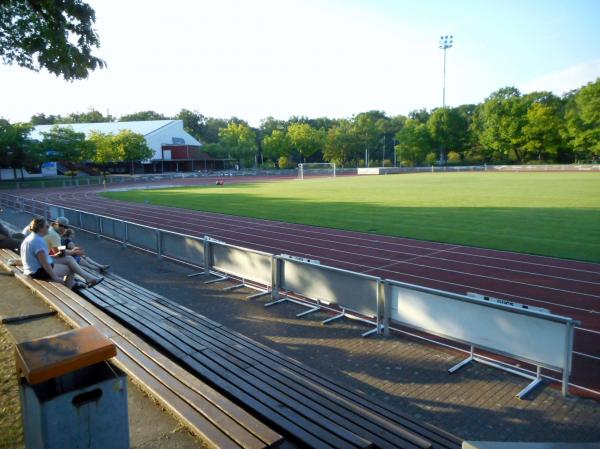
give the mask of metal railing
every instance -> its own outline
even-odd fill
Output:
[[[0,205],[51,219],[60,216],[66,216],[74,227],[175,261],[202,268],[202,272],[188,275],[213,274],[218,276],[206,283],[217,282],[232,278],[241,282],[225,289],[230,290],[246,286],[260,291],[251,298],[270,294],[272,300],[264,307],[290,301],[309,308],[296,316],[301,317],[323,309],[336,312],[335,316],[325,319],[323,325],[345,316],[374,325],[363,337],[374,333],[388,335],[393,323],[471,346],[470,357],[448,371],[452,372],[471,361],[478,361],[530,378],[533,382],[518,395],[522,397],[540,382],[541,366],[562,373],[563,394],[567,393],[568,379],[570,374],[573,343],[573,327],[578,323],[570,318],[551,314],[519,309],[503,304],[494,304],[475,298],[381,278],[321,264],[317,261],[284,255],[278,255],[233,245],[205,236],[194,236],[148,226],[94,213],[8,194],[0,193]],[[476,356],[473,352],[475,347],[500,355],[536,365],[535,377],[498,363],[486,362],[487,358]],[[514,328],[520,338],[513,339],[503,331],[512,322],[520,324]],[[545,328],[538,336],[525,336],[522,331],[531,328]]]

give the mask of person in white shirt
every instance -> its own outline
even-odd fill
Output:
[[[53,259],[49,254],[48,247],[43,238],[48,234],[49,226],[44,218],[35,218],[29,225],[30,234],[26,237],[21,245],[21,256],[24,274],[36,279],[43,280],[48,280],[60,283],[64,283],[69,288],[93,287],[103,280],[103,278],[95,279],[87,279],[88,276],[78,267],[73,259],[73,263],[59,264],[55,264]],[[78,284],[74,279],[74,273],[82,275],[88,284]]]

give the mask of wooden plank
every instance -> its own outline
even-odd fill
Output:
[[[239,446],[249,449],[260,449],[265,447],[265,444],[217,407],[176,379],[170,379],[167,385],[165,382],[153,375],[160,382],[195,409],[223,433],[227,434],[229,438],[236,442]],[[121,350],[150,373],[157,373],[165,370],[149,358],[124,338],[118,336],[113,339]]]
[[[224,412],[220,411],[213,405],[207,402],[203,402],[198,406],[200,410],[210,409],[211,414],[216,416],[211,416],[211,418],[220,419],[224,429],[230,433],[232,437],[242,444],[242,447],[245,447],[254,449],[262,447],[265,447],[265,443],[260,442],[259,438],[254,436],[240,425],[230,418]],[[198,394],[194,394],[194,391],[182,386],[184,384],[178,385],[178,379],[172,378],[169,383],[170,387],[178,388],[181,397],[189,398],[197,403],[202,397]],[[271,447],[278,444],[281,440],[282,437],[273,432],[265,426],[259,423],[260,431],[266,430],[267,438],[264,438],[267,440],[266,444]],[[126,340],[122,337],[114,337],[121,343],[119,346],[122,351],[123,349],[123,345]],[[147,371],[147,365],[153,365],[146,356],[143,368]],[[129,352],[137,350],[131,343],[128,349]],[[252,422],[253,418],[248,415],[246,416],[242,416],[247,425],[248,416]],[[169,403],[175,402],[170,398],[162,398]],[[237,415],[241,415],[237,406],[233,406],[237,409]],[[148,378],[144,376],[144,381],[147,382]],[[204,435],[206,432],[204,429],[201,433]],[[258,423],[257,421],[249,423],[252,424]],[[191,422],[187,416],[186,421]],[[143,354],[138,351],[137,355]],[[152,366],[152,368],[157,368],[157,366]],[[181,367],[179,371],[184,371]],[[182,413],[187,413],[184,409]],[[239,432],[241,428],[244,432]],[[231,433],[235,430],[235,434]],[[230,406],[234,404],[229,403]],[[118,325],[115,321],[114,323]]]
[[[443,446],[455,447],[461,443],[459,439],[436,428],[431,426],[433,430],[424,427],[424,423],[414,423],[412,419],[405,421],[406,417],[401,415],[396,411],[387,410],[392,416],[390,416],[386,413],[386,407],[381,407],[376,404],[369,402],[360,404],[365,399],[352,394],[349,399],[347,394],[342,396],[351,404],[357,405],[357,401],[359,406],[368,406],[371,410],[371,414],[375,413],[375,416],[380,415],[383,410],[383,416],[388,415],[387,418],[397,425],[403,428],[401,430],[405,438],[414,439],[415,437],[420,444],[423,440],[417,436],[420,435],[434,440],[445,440],[447,436],[450,436],[449,441],[441,441]],[[158,295],[148,291],[142,288],[138,289],[132,288],[132,290],[141,291],[143,294],[136,298],[136,302],[145,301],[150,306],[156,306],[157,302],[166,307],[172,308],[174,312],[180,314],[184,312],[189,315],[182,320],[189,322],[194,321],[198,324],[208,325],[203,316],[198,317],[199,314],[165,299]],[[242,337],[242,341],[237,340],[235,343],[239,350],[239,345],[246,348],[250,346],[257,347],[266,351],[270,354],[262,354],[273,359],[273,355],[277,358],[281,359],[282,355],[258,343]],[[311,371],[294,360],[284,356],[286,364],[292,363],[292,370],[300,369],[302,372]],[[238,334],[227,329],[223,329],[221,334],[230,337],[241,337]],[[339,384],[332,382],[335,387],[345,389]],[[323,382],[323,378],[319,375],[319,383]],[[196,320],[190,320],[190,313]],[[400,419],[403,422],[395,422]],[[376,408],[372,411],[371,407]],[[301,375],[303,373],[296,373]],[[324,381],[330,381],[328,379]],[[340,394],[339,390],[337,393]]]
[[[131,358],[126,356],[124,352],[120,350],[117,359],[117,365],[131,377],[137,381],[140,386],[154,397],[198,436],[212,447],[222,449],[238,449],[241,447],[215,427],[192,407],[179,397],[169,390],[166,386],[151,375]]]
[[[229,380],[216,375],[201,363],[190,357],[185,360],[186,365],[198,374],[212,382],[216,386],[227,392],[252,409],[261,416],[271,422],[283,429],[309,447],[316,449],[337,449],[347,446],[341,445],[329,444],[311,433],[301,426],[297,424],[296,415],[294,411],[284,405],[279,404],[273,408],[262,401],[249,394],[247,390],[243,384],[239,385],[233,384]]]
[[[331,418],[333,413],[353,421],[345,428],[352,428],[356,425],[361,425],[376,433],[386,431],[364,418],[355,411],[346,411],[332,400],[326,401],[326,409],[319,405],[318,402],[324,400],[305,387],[301,394],[296,394],[295,399],[302,401],[307,397],[309,397],[318,404],[305,404],[309,406],[320,408],[322,414]],[[398,438],[394,438],[391,432],[397,430],[396,426],[388,422],[387,428],[388,438],[392,444],[387,443],[387,447],[398,447],[401,441],[405,446],[415,447],[430,447],[429,442],[410,434],[401,440]],[[257,365],[262,372],[255,376],[269,383],[270,373],[274,373],[272,363],[262,366],[263,360],[250,360],[253,366]],[[220,342],[209,337],[202,340],[203,344],[210,346],[214,343],[220,350],[224,346],[222,341]],[[223,357],[228,361],[237,365],[236,360],[232,360],[233,355],[226,357],[223,356],[228,353],[225,349],[218,352],[218,357]],[[285,393],[289,395],[297,379],[286,379],[290,382],[286,384],[293,386]],[[366,433],[362,435],[366,438],[373,438],[372,434]],[[200,330],[194,328],[194,333],[200,334]],[[233,354],[238,353],[241,355],[240,351],[236,348]],[[380,444],[383,448],[385,443],[380,439]],[[288,388],[286,385],[278,389],[283,390]],[[206,351],[207,355],[213,351]],[[284,385],[285,381],[279,384]],[[173,319],[169,321],[177,321]]]
[[[239,449],[239,447],[212,425],[208,427],[206,420],[197,413],[194,409],[172,393],[168,395],[168,389],[153,377],[139,365],[130,359],[124,358],[122,351],[118,350],[114,362],[129,375],[137,380],[143,388],[147,390],[180,419],[193,431],[216,448]],[[78,314],[59,299],[48,292],[43,292],[41,288],[37,293],[70,321]],[[77,325],[87,322],[80,316],[73,323]],[[28,281],[32,279],[19,273],[19,280]]]
[[[405,415],[397,411],[390,411],[355,393],[348,391],[347,387],[342,386],[334,381],[319,374],[314,370],[301,364],[297,361],[233,331],[222,329],[215,330],[221,337],[234,340],[245,348],[245,355],[251,355],[254,350],[260,352],[266,357],[274,361],[278,361],[302,378],[308,378],[325,389],[335,393],[356,406],[363,407],[375,414],[391,421],[399,427],[404,439],[408,433],[413,433],[418,437],[424,438],[434,443],[434,447],[460,447],[463,442],[459,438],[440,429],[420,422],[415,422],[414,418]],[[193,317],[189,316],[183,321],[187,323],[194,322]],[[202,319],[195,322],[199,325],[204,324]]]
[[[372,432],[383,431],[382,429],[376,429],[374,425],[370,425],[370,430],[365,430],[362,434],[365,438],[378,439],[379,444],[383,447],[392,447],[402,441],[403,444],[410,447],[418,447],[423,448],[430,447],[430,443],[422,438],[398,428],[393,424],[388,422],[387,429],[389,434],[388,439],[392,441],[387,443]],[[330,402],[328,405],[330,407],[329,412],[317,403],[307,404],[314,409],[320,410],[322,415],[341,423],[346,428],[350,428],[358,422],[362,422],[363,426],[369,427],[368,421],[360,417],[355,410],[348,413],[338,407],[338,416],[343,416],[343,419],[335,419],[332,407],[334,404]],[[222,349],[218,352],[219,357],[224,357],[230,362],[243,369],[249,365],[240,365],[238,361],[232,358],[240,352],[236,349],[229,358],[224,356],[229,353],[227,347],[220,342],[216,340],[208,338],[204,335],[203,343],[206,345],[215,345]],[[401,440],[392,436],[394,431],[401,433],[403,437]],[[202,338],[202,332],[195,328],[194,333]],[[168,320],[176,324],[178,320],[173,317]],[[354,422],[349,425],[346,420],[354,418]],[[312,399],[317,401],[320,400],[313,395]],[[298,395],[297,398],[305,398],[305,396]],[[262,378],[267,379],[267,375]],[[250,361],[253,364],[258,363]]]
[[[270,447],[277,445],[282,441],[282,437],[261,422],[244,411],[217,392],[208,386],[147,344],[130,332],[126,331],[122,326],[107,315],[99,310],[94,308],[93,313],[101,314],[103,322],[113,323],[112,326],[118,326],[123,335],[118,337],[131,343],[136,349],[136,350],[150,358],[154,363],[172,374],[176,379],[185,380],[185,384],[198,394],[205,398],[249,431],[254,434],[262,440]],[[81,298],[74,294],[74,301],[84,307],[92,307]]]
[[[337,421],[332,420],[332,416],[318,414],[314,409],[299,402],[270,386],[259,378],[251,375],[248,370],[241,372],[232,364],[210,351],[206,351],[192,356],[195,360],[210,368],[214,373],[238,385],[245,384],[244,389],[257,397],[261,397],[263,401],[268,401],[274,404],[279,403],[294,410],[301,420],[303,426],[312,433],[326,440],[332,436],[336,438],[345,440],[345,447],[360,447],[364,448],[371,447],[372,443],[340,425]],[[295,422],[299,422],[296,417]]]
[[[171,343],[175,344],[173,339],[168,339],[167,335],[159,330],[160,323],[151,329],[154,331],[151,336],[148,332],[146,328],[151,326],[149,326],[145,323],[142,330],[148,337],[154,339],[158,333],[160,337],[157,343],[165,348],[164,339]],[[355,435],[350,432],[345,432],[343,428],[338,428],[336,424],[332,422],[328,426],[330,431],[332,426],[333,427],[354,443],[356,447],[369,447],[370,443],[367,441],[360,441]],[[136,311],[136,316],[123,317],[124,320],[130,323],[140,323],[144,319],[143,312],[138,308],[133,307],[129,312],[133,314]],[[125,315],[127,312],[126,305],[120,305],[118,306],[108,308],[109,313],[117,309]],[[192,354],[192,356],[196,361],[204,359],[199,353]],[[317,430],[318,434],[320,432],[323,436],[328,437],[323,430]],[[310,409],[304,409],[305,414],[311,414]],[[296,404],[295,403],[293,409],[297,410]],[[319,417],[319,419],[327,419],[324,417]],[[201,350],[206,347],[200,346]],[[180,355],[175,355],[180,359]],[[235,370],[239,370],[238,365]]]

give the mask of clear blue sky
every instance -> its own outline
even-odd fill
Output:
[[[94,72],[88,80],[68,83],[43,72],[37,74],[12,66],[0,66],[0,116],[12,121],[27,120],[34,113],[66,113],[93,108],[116,115],[149,109],[173,115],[182,107],[199,110],[204,115],[245,118],[255,125],[268,114],[282,119],[293,115],[345,117],[370,109],[379,109],[393,115],[423,107],[431,109],[442,104],[442,51],[438,49],[439,35],[454,34],[455,44],[448,52],[447,81],[447,104],[479,103],[494,90],[511,84],[525,91],[552,90],[559,94],[596,79],[600,74],[600,1],[502,1],[316,0],[296,1],[284,0],[144,1],[90,0],[97,13],[96,26],[103,46],[97,53],[107,61],[108,69]]]

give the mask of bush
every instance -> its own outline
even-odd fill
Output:
[[[448,165],[458,165],[461,163],[461,159],[460,154],[454,151],[450,151],[447,155],[447,161]]]
[[[278,161],[278,165],[280,169],[284,169],[291,168],[291,161],[285,156],[281,156]]]
[[[425,163],[428,165],[435,165],[437,161],[437,154],[433,152],[431,152],[427,154],[425,158]]]

